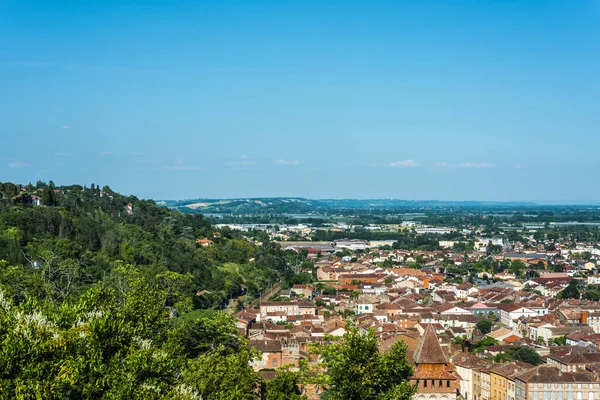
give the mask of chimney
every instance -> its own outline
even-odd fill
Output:
[[[581,316],[581,323],[586,324],[587,324],[588,318],[588,312],[586,311],[582,311]]]

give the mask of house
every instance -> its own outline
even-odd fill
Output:
[[[346,271],[342,268],[325,267],[321,267],[317,269],[317,280],[322,281],[337,281],[340,274],[345,272]]]
[[[548,262],[546,254],[540,254],[518,253],[508,253],[504,255],[504,260],[516,261],[520,261],[527,264],[535,264],[542,263],[546,269]]]
[[[489,366],[490,362],[484,359],[468,353],[457,353],[453,358],[455,369],[460,378],[459,385],[459,392],[464,400],[474,400],[478,398],[475,393],[477,389],[474,380],[474,368]]]
[[[234,315],[234,317],[236,320],[236,326],[240,332],[244,337],[248,337],[249,328],[256,320],[256,314],[251,313],[247,312],[240,312]]]
[[[17,196],[11,198],[12,203],[19,203],[26,207],[38,206],[42,206],[41,198],[35,195],[31,195],[26,193],[24,193]]]
[[[508,338],[512,336],[516,336],[522,339],[522,335],[510,329],[503,327],[500,328],[485,335],[486,336],[494,339],[498,341],[503,341],[507,338]]]
[[[348,249],[352,251],[361,250],[366,250],[370,247],[369,242],[365,240],[355,239],[342,239],[340,240],[336,240],[331,244],[337,251],[343,249]]]
[[[459,299],[465,299],[473,295],[474,294],[478,293],[478,291],[474,286],[474,285],[469,282],[463,282],[455,287],[455,291],[456,295]]]
[[[252,361],[252,366],[255,372],[257,372],[262,369],[269,368],[275,369],[281,367],[283,364],[282,344],[280,340],[250,340],[250,346],[256,349],[261,353],[260,358]]]
[[[365,297],[358,299],[355,303],[355,315],[364,314],[368,314],[373,313],[375,307],[379,302],[379,300],[373,297]]]
[[[207,239],[197,239],[196,242],[197,243],[203,247],[208,247],[213,245],[215,243],[211,240]]]
[[[547,356],[547,365],[554,365],[559,368],[563,372],[573,372],[582,371],[589,367],[596,366],[600,366],[600,352],[593,351],[588,348],[575,346],[568,349],[552,353]]]
[[[281,301],[277,302],[260,302],[260,319],[263,320],[271,319],[275,320],[275,318],[268,318],[271,317],[280,316],[295,315],[299,315],[299,308],[298,303],[294,302]],[[281,320],[278,317],[277,320]]]
[[[127,214],[132,214],[133,212],[133,207],[132,203],[128,203],[127,205],[123,206],[124,209]]]
[[[500,309],[500,322],[511,329],[515,325],[515,321],[523,317],[533,317],[538,315],[537,312],[521,305],[512,303],[502,303],[497,305],[497,308]]]
[[[309,300],[302,300],[298,301],[298,314],[301,315],[308,315],[313,316],[317,314],[317,311],[315,303]]]
[[[341,284],[352,284],[353,282],[368,283],[376,283],[379,278],[377,274],[366,273],[364,274],[340,274],[338,277],[338,282]]]
[[[504,364],[494,365],[490,370],[490,392],[492,400],[496,400],[515,399],[516,392],[515,377],[518,374],[522,374],[532,367],[529,364],[513,362]]]
[[[467,309],[461,307],[455,306],[451,306],[453,307],[448,308],[445,310],[440,312],[441,315],[465,315],[472,316],[472,312]]]
[[[315,289],[313,285],[305,284],[304,285],[300,284],[294,284],[291,289],[291,293],[292,293],[298,296],[302,296],[309,300],[313,298]]]
[[[515,400],[597,400],[600,392],[600,382],[592,373],[576,372],[563,372],[555,366],[550,365],[536,367],[526,372],[515,377],[516,396]]]
[[[550,324],[546,324],[537,328],[537,335],[536,339],[540,339],[548,343],[557,338],[565,337],[573,333],[592,333],[594,332],[592,328],[588,326],[583,325],[575,326],[565,326],[557,327]]]
[[[499,319],[500,315],[500,311],[497,307],[488,305],[481,303],[477,303],[473,305],[468,309],[473,313],[474,316],[479,317],[488,318],[493,316]]]

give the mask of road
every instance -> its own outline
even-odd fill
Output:
[[[278,283],[273,286],[262,293],[260,297],[251,302],[247,307],[247,309],[251,310],[260,303],[261,300],[267,300],[272,296],[277,293],[281,290],[281,283]]]

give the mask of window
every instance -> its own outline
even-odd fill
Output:
[[[544,396],[544,400],[548,400],[548,393],[546,390],[543,395]]]
[[[422,381],[424,382],[424,386],[422,387],[427,388],[427,380]]]
[[[563,392],[561,391],[559,391],[558,394],[558,400],[563,400],[563,395],[562,397]]]
[[[533,400],[538,400],[538,392],[534,392],[533,395]]]
[[[555,400],[555,393],[553,390],[550,394],[550,398],[551,400]]]
[[[568,400],[573,400],[573,392],[569,391],[568,394]],[[571,385],[572,384],[568,385],[571,386]]]
[[[442,388],[443,384],[442,386],[442,380],[439,380],[438,385],[439,388]]]
[[[448,379],[446,382],[446,387],[449,388],[450,386],[450,382]]]
[[[273,367],[277,367],[277,359],[273,359],[272,361]]]
[[[577,400],[582,400],[582,392],[577,392]]]
[[[594,400],[594,392],[590,391],[588,395],[588,400]],[[591,383],[590,386],[592,386]]]

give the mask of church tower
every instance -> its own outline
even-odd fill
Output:
[[[417,392],[414,397],[415,400],[456,400],[457,396],[458,380],[452,365],[448,360],[440,344],[431,324],[428,324],[415,352],[414,356],[415,366],[415,372],[410,382],[417,385]]]

